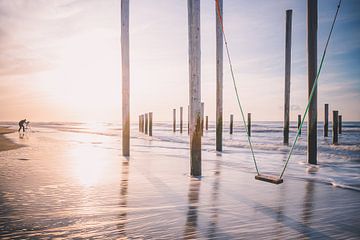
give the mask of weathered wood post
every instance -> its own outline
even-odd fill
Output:
[[[130,69],[129,58],[129,0],[122,0],[121,3],[121,48],[122,70],[122,156],[130,156],[130,74],[129,67]]]
[[[138,127],[140,133],[141,131],[141,115],[138,116],[138,122],[139,120]]]
[[[149,136],[152,136],[152,131],[153,117],[153,113],[151,112],[149,112]]]
[[[324,137],[328,137],[328,119],[329,105],[327,104],[325,104],[324,115]]]
[[[180,107],[180,133],[184,132],[183,131],[183,107]]]
[[[299,135],[301,135],[301,114],[299,114],[298,117],[297,128],[299,131]]]
[[[311,92],[316,79],[317,71],[317,39],[318,17],[318,10],[317,8],[318,4],[318,0],[307,0],[307,34],[308,62],[308,96],[310,97]],[[308,114],[308,132],[307,136],[308,144],[308,152],[307,150],[308,163],[313,164],[317,164],[317,86],[315,86],[314,94],[310,103]]]
[[[144,114],[140,115],[142,116],[142,133],[146,132],[145,131],[145,118]]]
[[[201,176],[201,75],[201,62],[200,29],[200,0],[188,0],[188,23],[189,45],[189,91],[190,113],[190,154],[191,176]]]
[[[248,113],[248,121],[247,125],[248,129],[248,136],[251,136],[251,113]]]
[[[233,114],[231,114],[230,117],[230,134],[233,134]]]
[[[208,130],[208,116],[206,116],[205,119],[205,129]]]
[[[218,0],[218,7],[215,0],[216,23],[216,151],[222,151],[222,143],[223,121],[223,35],[222,30],[223,8],[223,0]]]
[[[333,139],[333,144],[338,144],[338,128],[339,130],[338,121],[338,111],[333,111],[333,136],[332,141]]]
[[[145,116],[145,134],[148,134],[148,125],[149,127],[148,118],[148,113],[146,113]]]
[[[176,132],[176,109],[173,109],[173,132]]]
[[[204,102],[201,102],[201,134],[203,137],[204,127]]]
[[[285,90],[284,117],[283,139],[283,144],[288,145],[289,143],[289,126],[290,122],[289,118],[290,106],[290,85],[291,63],[291,46],[292,24],[292,10],[286,10],[286,37],[285,42],[286,40],[285,49]]]
[[[341,134],[342,134],[342,115],[339,115],[339,120],[338,118],[339,122],[338,120],[339,127],[339,129],[338,133]]]
[[[187,123],[188,129],[187,127],[188,131],[188,136],[190,133],[190,107],[188,104],[188,125]]]

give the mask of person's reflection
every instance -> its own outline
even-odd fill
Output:
[[[216,237],[217,230],[218,216],[218,203],[219,193],[220,173],[220,169],[221,165],[220,164],[220,160],[217,160],[216,162],[214,174],[214,181],[212,187],[211,201],[210,218],[209,226],[207,236],[208,239],[212,239]]]
[[[310,221],[312,217],[313,209],[314,191],[314,183],[313,181],[309,181],[306,185],[303,209],[302,218],[304,224],[309,225],[310,225]]]
[[[127,205],[128,187],[128,183],[129,165],[129,161],[125,158],[122,163],[121,183],[120,190],[120,203],[119,203],[121,211],[119,215],[119,222],[118,226],[119,232],[121,236],[126,237],[126,231],[127,211]]]
[[[191,178],[189,186],[188,201],[187,221],[186,222],[184,237],[186,239],[196,239],[197,224],[198,214],[198,209],[199,194],[201,181],[200,180],[195,178]]]

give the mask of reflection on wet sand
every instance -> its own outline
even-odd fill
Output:
[[[310,219],[311,221],[313,211],[314,191],[314,182],[312,181],[310,181],[306,183],[306,188],[304,200],[302,217],[303,223],[307,225],[311,225]]]
[[[191,178],[190,180],[188,196],[188,205],[187,218],[185,227],[184,238],[187,239],[196,239],[197,237],[198,214],[198,210],[199,194],[200,190],[201,180],[195,178]]]
[[[212,189],[210,201],[211,201],[210,218],[210,220],[207,233],[207,238],[212,239],[216,237],[217,230],[219,205],[218,201],[219,195],[220,175],[220,167],[221,169],[220,161],[216,161],[214,175],[214,181],[212,185]]]
[[[120,198],[119,207],[120,205],[119,224],[118,222],[117,227],[119,230],[119,236],[122,237],[126,237],[126,231],[127,211],[127,207],[128,187],[128,183],[129,165],[129,161],[125,158],[122,162],[121,182],[120,189]]]

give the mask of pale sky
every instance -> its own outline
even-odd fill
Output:
[[[0,121],[17,120],[25,117],[32,121],[121,121],[120,4],[120,0],[0,0]],[[251,112],[253,120],[283,120],[285,25],[285,9],[293,9],[293,31],[291,85],[291,120],[295,120],[298,113],[302,114],[306,106],[307,92],[306,17],[306,0],[224,0],[224,23],[231,53],[239,92],[245,112]],[[188,101],[188,47],[187,0],[130,0],[130,49],[131,121],[136,122],[140,113],[154,111],[154,120],[172,120],[172,108],[184,107],[186,117]],[[319,82],[318,93],[318,107],[319,121],[323,120],[323,105],[328,102],[331,110],[339,110],[345,120],[360,120],[360,0],[344,0],[339,15]],[[201,5],[201,72],[202,98],[205,103],[205,113],[213,122],[215,114],[215,0],[202,0]],[[338,0],[319,0],[318,59],[320,59],[336,8]],[[236,120],[241,120],[230,75],[228,63],[224,54],[224,119],[228,120],[230,113],[234,113]]]

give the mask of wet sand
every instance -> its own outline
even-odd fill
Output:
[[[22,139],[16,134],[10,134],[9,138],[19,144],[26,144],[26,147],[0,153],[0,239],[22,239],[26,238],[45,239],[216,239],[360,239],[360,192],[353,190],[336,187],[309,179],[292,177],[291,168],[280,186],[254,180],[255,173],[248,161],[247,155],[231,152],[227,147],[222,154],[207,150],[203,150],[203,177],[199,179],[189,177],[189,153],[187,147],[174,143],[161,141],[133,132],[131,143],[131,155],[128,159],[121,156],[121,136],[112,136],[46,129],[27,134]],[[304,168],[304,175],[308,174]]]
[[[0,125],[0,151],[4,151],[16,149],[22,147],[22,145],[14,143],[14,142],[4,136],[4,135],[16,132],[16,130],[8,128],[9,127],[1,127]]]

